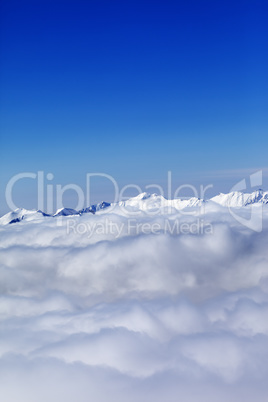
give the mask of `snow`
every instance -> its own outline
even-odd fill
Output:
[[[23,208],[17,208],[16,210],[8,213],[0,218],[0,225],[4,225],[8,224],[15,223],[22,221],[42,220],[46,214],[45,215],[42,211],[36,210],[27,210]]]
[[[63,216],[78,215],[79,213],[79,212],[73,209],[69,208],[61,208],[60,210],[59,208],[53,216],[55,217],[59,216]]]
[[[212,201],[223,206],[230,207],[236,207],[234,208],[245,206],[256,203],[263,204],[267,204],[268,202],[268,192],[264,192],[261,190],[257,190],[252,193],[232,192],[225,194],[221,193],[215,197],[211,198],[211,202]]]

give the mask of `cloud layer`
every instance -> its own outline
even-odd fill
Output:
[[[4,402],[59,401],[150,401],[201,401],[267,401],[268,351],[268,220],[265,208],[262,232],[258,233],[244,227],[232,218],[226,209],[220,207],[207,212],[204,216],[180,215],[180,223],[194,223],[201,218],[210,229],[206,232],[192,233],[173,233],[165,231],[166,219],[173,223],[177,215],[166,216],[140,214],[129,232],[128,223],[133,217],[116,211],[70,218],[18,223],[0,228],[1,251],[0,282],[1,295],[0,304],[0,389]],[[99,229],[107,226],[107,221],[123,228],[119,234]],[[151,230],[142,231],[140,224],[158,224],[161,230],[154,234]],[[77,229],[81,222],[89,230]]]

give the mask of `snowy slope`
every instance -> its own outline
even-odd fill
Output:
[[[246,206],[252,204],[258,203],[259,204],[267,204],[268,202],[268,192],[263,192],[262,190],[258,190],[252,193],[232,192],[225,194],[221,193],[218,195],[210,199],[210,201],[212,201],[223,206],[228,207],[239,207]]]
[[[107,208],[110,207],[111,204],[103,201],[103,202],[97,204],[91,205],[92,206],[86,208],[79,211],[80,214],[88,213],[92,213],[94,214],[99,211]]]
[[[38,210],[28,210],[21,208],[17,208],[16,210],[8,213],[0,218],[0,224],[2,225],[15,223],[19,222],[23,220],[25,221],[36,220],[41,220],[48,215]]]
[[[189,199],[182,200],[178,199],[169,200],[160,195],[154,194],[151,195],[145,192],[133,197],[126,201],[122,201],[117,204],[121,207],[125,207],[126,209],[131,208],[144,211],[149,210],[158,209],[171,207],[179,210],[188,207],[194,207],[202,205],[202,203],[205,201],[198,198],[193,197]]]
[[[54,215],[53,215],[54,217],[61,216],[78,215],[79,215],[79,212],[73,209],[69,208],[60,208],[62,209],[58,209]]]

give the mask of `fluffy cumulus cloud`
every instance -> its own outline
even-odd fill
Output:
[[[231,216],[227,208],[219,207],[203,212],[178,215],[177,210],[166,214],[148,214],[144,211],[136,215],[116,210],[59,218],[46,217],[35,221],[24,221],[0,227],[1,254],[0,275],[0,331],[0,390],[3,401],[39,402],[56,401],[72,402],[141,401],[225,402],[252,401],[267,402],[268,388],[268,206],[263,206],[263,231],[255,231],[244,226]]]

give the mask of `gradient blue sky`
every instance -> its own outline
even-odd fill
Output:
[[[174,185],[190,182],[195,185],[200,183],[215,184],[211,195],[221,190],[225,191],[246,173],[267,166],[268,130],[267,106],[268,102],[267,1],[136,1],[26,0],[22,1],[2,0],[1,5],[1,177],[0,214],[7,209],[3,195],[7,181],[16,173],[42,171],[55,174],[53,184],[75,183],[84,187],[86,172],[103,172],[112,175],[121,186],[128,183],[137,183],[142,187],[151,183],[165,184],[168,170],[172,171]],[[16,187],[16,203],[28,208],[36,208],[35,186],[29,179]],[[95,200],[109,199],[109,190],[101,183],[95,185]],[[67,207],[75,204],[75,196],[70,192],[66,197]],[[264,187],[268,187],[268,182],[266,177]]]

